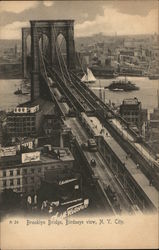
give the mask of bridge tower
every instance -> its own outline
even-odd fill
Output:
[[[27,39],[30,34],[31,34],[30,29],[31,28],[22,28],[22,70],[23,76],[24,78],[28,78],[28,74],[27,63]]]
[[[68,69],[74,69],[75,67],[75,54],[74,33],[74,20],[32,20],[34,21],[30,21],[31,25],[31,50],[32,62],[31,83],[31,99],[34,100],[40,96],[40,72],[39,43],[40,37],[41,39],[44,34],[48,38],[49,42],[49,62],[51,67],[55,67],[57,64],[57,56],[58,58],[57,51],[57,39],[60,34],[62,34],[65,39],[66,43],[67,59],[67,65]]]

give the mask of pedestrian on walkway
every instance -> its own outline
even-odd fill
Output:
[[[150,186],[154,185],[153,184],[153,180],[154,179],[150,178],[149,183]]]

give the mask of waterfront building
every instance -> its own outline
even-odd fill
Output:
[[[50,114],[50,112],[54,113],[54,104],[51,102],[45,100],[39,99],[38,99],[34,102],[30,102],[30,101],[19,105],[12,111],[7,113],[7,132],[11,137],[15,137],[20,136],[20,137],[31,136],[36,136],[41,133],[42,133],[42,127],[41,125],[43,121],[44,117],[49,111]]]
[[[72,170],[74,167],[74,158],[68,148],[52,148],[51,145],[47,145],[44,147],[39,149],[29,150],[23,150],[18,154],[11,156],[0,157],[0,189],[2,193],[6,189],[11,189],[15,192],[29,194],[34,194],[40,188],[41,182],[45,176],[45,172],[49,170],[56,176],[60,176],[60,175]]]

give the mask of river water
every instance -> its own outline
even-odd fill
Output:
[[[23,83],[25,82],[21,79],[0,79],[0,110],[6,110],[11,109],[15,107],[19,104],[29,100],[30,98],[30,94],[24,95],[15,95],[14,92],[15,91],[19,88],[22,89],[22,92],[30,92],[30,90],[29,83]]]
[[[128,98],[132,98],[137,97],[140,102],[141,100],[142,104],[142,108],[147,108],[149,113],[153,111],[153,109],[157,107],[157,90],[159,87],[159,81],[157,80],[149,80],[148,78],[144,77],[128,77],[126,78],[137,85],[140,89],[136,91],[127,92],[121,91],[111,91],[108,89],[104,89],[104,87],[109,85],[112,81],[111,79],[101,79],[99,80],[97,79],[96,83],[90,84],[89,86],[95,93],[95,94],[99,96],[99,90],[101,87],[102,95],[103,97],[104,95],[104,90],[105,92],[105,102],[109,103],[109,99],[110,100],[116,104],[119,105],[122,103],[123,99]],[[119,77],[115,79],[123,79],[123,77]]]
[[[140,88],[138,91],[126,92],[114,92],[107,89],[105,89],[105,101],[107,102],[111,101],[118,105],[121,104],[123,99],[137,97],[139,101],[143,102],[142,103],[142,107],[148,109],[149,113],[153,111],[153,109],[157,107],[157,90],[159,86],[159,81],[157,80],[149,80],[148,78],[140,77],[128,77],[128,81],[129,80],[135,83]],[[14,91],[22,87],[22,91],[25,92],[30,92],[30,84],[25,82],[21,79],[0,79],[0,110],[4,110],[16,107],[16,105],[24,102],[29,100],[30,98],[30,94],[26,95],[16,95],[15,96]],[[99,90],[101,86],[102,92],[104,92],[104,87],[109,85],[110,84],[112,80],[110,79],[101,79],[99,80],[97,79],[96,83],[90,84],[89,86],[99,97]],[[118,78],[122,79],[122,76]]]

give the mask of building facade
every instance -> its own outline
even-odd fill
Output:
[[[131,98],[129,99],[124,99],[121,105],[120,106],[120,111],[119,111],[121,116],[131,125],[135,125],[139,130],[141,133],[143,122],[143,114],[142,109],[141,102],[139,102],[137,98]]]
[[[32,151],[28,153],[22,153],[18,155],[5,157],[0,157],[0,189],[2,193],[6,189],[12,189],[14,192],[30,194],[31,193],[35,193],[38,189],[40,187],[41,181],[44,177],[46,171],[50,170],[58,176],[62,173],[66,172],[72,169],[74,165],[74,159],[71,153],[68,148],[55,148],[48,152]]]
[[[22,137],[31,135],[35,136],[39,127],[39,122],[41,117],[41,113],[39,109],[39,105],[35,105],[37,106],[33,106],[27,107],[28,106],[22,107],[20,106],[15,108],[13,111],[8,113],[7,116],[7,133],[12,136],[22,136]]]
[[[18,137],[16,136],[22,137],[26,137],[30,136],[32,137],[42,133],[43,131],[42,126],[41,126],[44,119],[44,116],[48,114],[49,113],[54,114],[54,105],[53,103],[39,98],[34,102],[29,102],[22,104],[18,106],[12,111],[7,113],[7,133],[12,137]]]

